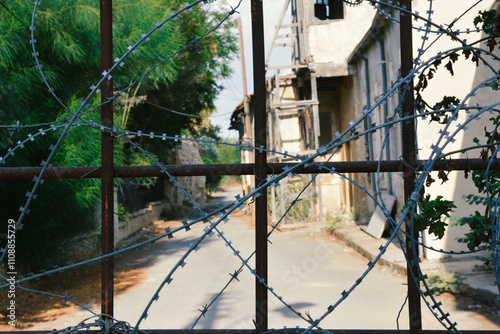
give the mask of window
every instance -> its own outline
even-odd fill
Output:
[[[315,17],[321,20],[325,20],[342,19],[344,18],[344,5],[343,0],[314,0],[314,9]]]

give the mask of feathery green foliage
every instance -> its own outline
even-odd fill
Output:
[[[0,118],[0,124],[34,124],[53,121],[70,115],[78,109],[80,100],[88,95],[90,85],[98,83],[100,76],[99,2],[87,0],[45,1],[38,7],[35,32],[36,46],[46,79],[67,108],[63,108],[48,91],[35,67],[30,42],[30,27],[33,4],[25,1],[13,0],[7,3],[11,12],[0,9]],[[179,134],[181,130],[195,126],[199,119],[172,114],[146,103],[150,102],[192,115],[213,112],[215,98],[221,88],[215,80],[229,74],[228,61],[237,52],[235,39],[229,32],[232,26],[231,22],[201,40],[195,45],[167,61],[146,76],[136,85],[125,91],[122,99],[115,104],[115,125],[120,128],[167,133],[171,135]],[[20,262],[31,263],[33,271],[48,265],[46,259],[54,243],[96,225],[95,207],[100,195],[100,181],[96,179],[46,181],[38,192],[38,198],[32,203],[31,212],[24,221],[25,228],[20,232],[17,253]],[[122,90],[142,74],[214,26],[221,19],[221,14],[199,6],[166,24],[134,53],[113,74],[115,91]],[[135,1],[115,0],[114,5],[114,55],[120,56],[145,33],[173,12],[185,6],[183,1],[139,0]],[[88,127],[73,127],[52,162],[56,166],[100,166],[100,132]],[[1,181],[0,186],[0,199],[4,208],[0,216],[2,231],[6,226],[7,219],[19,217],[18,207],[26,202],[25,193],[32,188],[33,182]],[[8,159],[7,166],[37,166],[48,157],[50,145],[56,142],[58,133],[48,132]],[[125,143],[115,141],[115,161],[117,165],[151,163],[141,155],[132,151]],[[0,129],[0,156],[5,155],[7,149],[38,129],[12,130]],[[161,142],[139,138],[138,143],[149,150],[163,162],[168,162],[169,146]],[[85,119],[101,122],[98,109],[85,115]],[[99,95],[90,100],[89,106],[99,105]]]

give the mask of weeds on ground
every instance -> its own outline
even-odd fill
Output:
[[[433,289],[435,291],[434,295],[439,295],[443,293],[448,292],[454,294],[459,294],[464,292],[463,278],[459,276],[452,273],[447,272],[445,266],[441,264],[437,268],[437,272],[429,274],[426,281],[428,285],[429,289]]]
[[[338,215],[332,216],[331,212],[328,212],[325,217],[326,231],[331,234],[334,230],[343,226],[343,220],[342,216]]]
[[[482,262],[482,264],[478,264],[473,267],[472,271],[475,272],[483,272],[487,273],[495,271],[494,270],[494,265],[493,256],[489,256],[491,257],[475,257]]]

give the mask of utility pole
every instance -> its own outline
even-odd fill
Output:
[[[243,90],[244,98],[243,96],[244,112],[244,132],[245,134],[243,138],[244,140],[248,140],[251,132],[250,115],[250,111],[248,95],[247,87],[246,68],[243,37],[241,17],[238,17],[237,20],[239,36],[240,56],[241,60],[242,72]]]

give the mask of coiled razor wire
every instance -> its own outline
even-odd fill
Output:
[[[308,327],[294,329],[304,333],[320,331],[327,332],[318,325],[337,308],[364,279],[395,239],[399,242],[408,262],[408,252],[416,252],[416,247],[406,249],[399,232],[413,239],[413,245],[421,245],[431,250],[451,254],[469,253],[439,250],[426,245],[406,234],[401,228],[408,219],[412,225],[412,214],[416,209],[422,187],[434,164],[445,156],[444,149],[462,131],[466,131],[468,124],[486,112],[498,112],[498,103],[482,107],[469,107],[465,103],[481,89],[489,88],[487,84],[500,79],[498,73],[483,55],[499,61],[496,55],[485,49],[469,45],[457,36],[462,32],[452,30],[453,26],[463,15],[452,22],[447,28],[432,22],[432,8],[433,0],[429,1],[429,9],[425,18],[404,8],[400,8],[391,1],[386,2],[369,0],[378,13],[395,22],[399,21],[383,8],[401,11],[405,15],[413,15],[416,21],[424,21],[425,28],[413,28],[423,33],[422,44],[414,61],[415,67],[407,77],[398,79],[369,109],[365,109],[358,120],[353,120],[342,133],[337,132],[331,143],[317,149],[316,153],[306,156],[300,156],[261,147],[173,136],[105,127],[91,120],[86,120],[82,116],[102,106],[84,110],[93,95],[99,92],[99,87],[116,67],[124,65],[124,60],[136,51],[140,44],[148,41],[151,35],[162,28],[166,22],[204,1],[196,1],[183,7],[146,33],[119,58],[115,59],[115,64],[109,72],[102,73],[101,81],[90,87],[91,91],[76,112],[69,110],[55,93],[44,73],[35,46],[37,42],[34,37],[36,12],[41,1],[35,1],[30,28],[33,56],[44,83],[57,102],[70,113],[70,117],[46,123],[33,125],[1,125],[13,131],[36,126],[38,131],[8,149],[6,154],[0,157],[0,164],[4,164],[15,152],[49,131],[59,131],[59,138],[55,145],[51,145],[49,157],[41,163],[42,171],[34,180],[34,187],[26,193],[27,200],[16,223],[16,231],[22,228],[22,220],[29,211],[29,205],[36,197],[35,192],[43,182],[42,176],[70,128],[74,126],[88,126],[99,131],[112,133],[151,160],[178,190],[182,192],[202,217],[183,222],[183,226],[172,230],[168,227],[163,234],[122,249],[117,249],[112,253],[36,274],[31,273],[28,278],[20,277],[15,284],[24,290],[19,284],[37,278],[114,256],[167,237],[171,238],[180,230],[190,230],[191,226],[201,222],[207,225],[203,233],[189,248],[167,275],[154,294],[134,327],[105,315],[95,315],[75,326],[54,333],[71,333],[98,327],[104,332],[123,333],[137,332],[142,321],[147,317],[149,309],[160,296],[160,291],[171,283],[176,270],[185,266],[187,257],[194,251],[198,251],[205,238],[215,235],[221,240],[241,263],[222,290],[213,300],[202,307],[200,317],[205,316],[210,307],[240,274],[245,267],[264,284],[272,294],[301,319],[308,323]],[[245,205],[250,205],[265,189],[278,185],[283,178],[293,176],[297,168],[315,165],[347,180],[366,193],[383,212],[394,228],[374,260],[368,263],[368,267],[350,287],[342,292],[340,298],[329,306],[323,314],[315,320],[298,312],[277,292],[263,280],[248,263],[254,253],[244,256],[219,228],[220,222],[227,222],[231,213]],[[415,180],[415,189],[397,221],[393,219],[384,202],[355,181],[315,160],[328,154],[334,155],[344,144],[367,134],[376,132],[408,120],[443,111],[441,110],[409,117],[401,117],[397,107],[390,121],[359,132],[363,120],[371,118],[375,109],[401,90],[408,89],[406,83],[428,67],[437,59],[441,59],[454,52],[465,49],[470,50],[492,72],[492,76],[475,87],[456,108],[447,110],[453,114],[441,130],[439,138],[431,147],[432,153],[418,171],[419,175]],[[128,138],[130,134],[148,137],[152,139],[205,143],[216,145],[231,145],[244,150],[251,150],[294,158],[298,163],[292,167],[285,167],[284,172],[270,176],[256,188],[251,190],[246,196],[236,196],[235,201],[209,213],[204,212],[192,196],[160,163],[153,155]],[[437,302],[416,259],[410,266],[415,265],[419,273],[414,278],[426,304],[439,322],[449,331],[458,332],[456,324],[449,319],[449,314],[442,310],[441,303]],[[490,203],[492,222],[492,241],[481,249],[492,247],[498,283],[500,270],[499,237],[499,199]],[[114,95],[108,102],[117,98],[157,67],[164,63],[222,25],[230,16],[234,15],[241,1],[216,26],[160,62],[140,76],[128,86]],[[446,35],[463,46],[441,52],[426,61],[420,59],[439,38]],[[314,181],[315,175],[291,203],[274,228],[278,226],[305,190]],[[458,123],[458,114],[462,110],[471,113],[463,124]],[[377,188],[380,193],[380,170],[382,154],[379,154],[377,175]],[[76,302],[67,294],[59,297],[65,302]],[[385,131],[381,152],[387,144],[389,132]],[[479,29],[466,29],[465,34],[482,31]],[[437,36],[434,41],[427,43],[431,33]],[[4,259],[7,248],[2,251],[0,262]],[[268,331],[277,333],[288,328]],[[95,317],[99,318],[92,323],[86,322]],[[490,172],[491,160],[485,175]],[[468,12],[477,5],[479,1],[470,7]],[[46,292],[30,290],[39,293],[50,294]],[[0,288],[5,288],[9,284],[3,284]]]
[[[58,334],[81,333],[87,333],[91,330],[96,330],[103,334],[128,334],[132,333],[137,332],[141,334],[147,334],[147,332],[141,330],[137,330],[133,327],[127,322],[118,320],[109,315],[105,314],[95,314],[94,316],[87,318],[83,320],[77,325],[68,327],[63,329],[50,332],[50,334]]]

